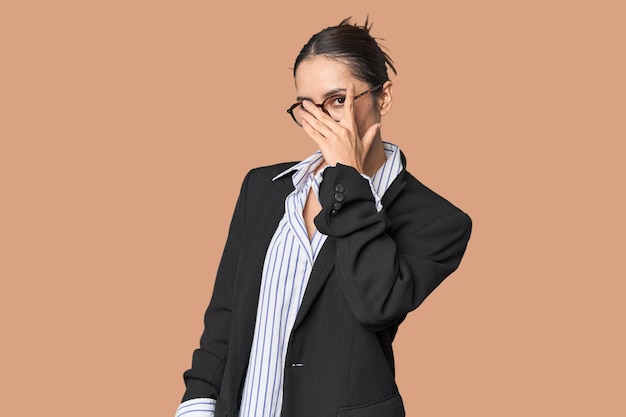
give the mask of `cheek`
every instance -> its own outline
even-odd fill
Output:
[[[379,121],[380,118],[374,102],[369,102],[367,105],[355,106],[355,117],[360,137],[364,134],[371,125]]]

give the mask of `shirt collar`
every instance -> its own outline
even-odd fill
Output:
[[[298,189],[304,184],[304,181],[310,173],[314,172],[320,165],[323,161],[323,157],[321,151],[317,151],[306,159],[288,168],[284,171],[280,173],[271,180],[274,181],[285,176],[290,173],[294,172],[292,179],[295,188]]]

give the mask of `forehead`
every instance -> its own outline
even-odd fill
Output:
[[[295,74],[295,83],[297,95],[302,96],[315,98],[320,96],[331,90],[339,88],[345,88],[351,82],[358,86],[361,82],[352,75],[347,65],[339,60],[322,56],[315,56],[306,59],[301,62],[298,67]]]

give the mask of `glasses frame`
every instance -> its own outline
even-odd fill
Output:
[[[329,113],[324,107],[325,103],[329,100],[344,96],[344,100],[346,96],[341,94],[335,94],[328,97],[320,104],[312,103],[319,108],[325,113],[332,118],[332,117]],[[295,103],[290,107],[286,110],[291,116],[294,121],[298,126],[302,127],[302,125],[297,121],[296,117],[293,112],[297,107],[302,106],[303,101],[299,101]],[[381,88],[382,88],[385,83],[382,83],[363,92],[355,96],[353,100],[354,101],[363,96],[367,94],[372,93]]]

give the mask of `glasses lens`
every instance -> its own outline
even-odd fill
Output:
[[[321,106],[322,110],[328,114],[332,118],[336,121],[340,121],[342,116],[345,99],[345,95],[335,95],[325,99]],[[304,109],[301,103],[299,105],[295,105],[290,108],[290,112],[295,121],[300,125],[302,125],[302,119],[300,115],[300,109],[305,110]]]
[[[327,114],[336,121],[340,121],[342,116],[343,109],[345,100],[345,96],[341,95],[332,96],[327,98],[323,103],[323,108]]]

